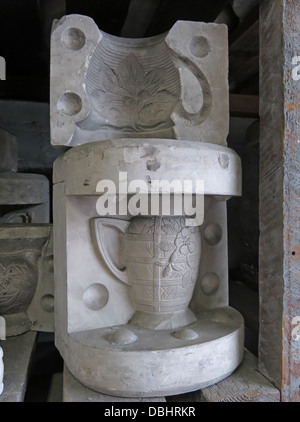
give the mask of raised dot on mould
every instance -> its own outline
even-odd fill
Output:
[[[57,109],[63,114],[68,116],[72,116],[77,114],[81,111],[82,107],[82,102],[80,97],[76,93],[70,92],[66,92],[59,97],[57,104]]]
[[[189,45],[189,49],[192,55],[199,58],[203,58],[207,56],[210,53],[211,49],[209,44],[207,38],[206,38],[202,36],[195,36],[190,40]]]
[[[123,345],[132,343],[136,341],[138,337],[132,331],[127,328],[121,328],[111,334],[108,339],[111,343],[120,344],[118,345]]]
[[[208,244],[213,246],[219,243],[222,238],[222,229],[220,225],[216,223],[209,223],[204,230],[204,238],[205,240]]]
[[[43,295],[40,301],[40,304],[43,310],[46,312],[52,313],[54,310],[54,296],[50,294],[47,294]]]
[[[198,334],[193,330],[188,328],[183,328],[185,329],[182,329],[173,333],[172,332],[172,336],[178,339],[183,340],[193,340],[197,338],[198,338]]]
[[[224,309],[214,309],[210,314],[210,320],[219,323],[233,323],[234,321],[234,319],[231,313]]]
[[[84,303],[89,309],[94,311],[98,311],[104,308],[106,305],[108,301],[109,297],[109,293],[107,287],[100,283],[95,283],[86,288],[83,294],[83,295],[82,299]]]
[[[78,28],[71,27],[71,28],[66,29],[63,33],[61,37],[62,44],[67,48],[74,51],[80,50],[85,44],[86,41],[85,34]]]
[[[220,284],[220,280],[218,276],[218,275],[213,272],[209,272],[204,275],[201,280],[200,284],[202,292],[206,295],[209,296],[215,293],[219,288]]]

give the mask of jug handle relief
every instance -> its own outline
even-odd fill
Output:
[[[211,112],[212,104],[212,95],[210,86],[208,81],[205,75],[193,61],[186,57],[174,51],[170,48],[172,58],[174,63],[179,70],[182,67],[186,68],[194,75],[198,82],[201,88],[203,97],[203,103],[198,112],[192,113],[188,112],[184,107],[181,100],[177,107],[174,111],[179,116],[185,119],[189,124],[194,126],[199,125],[205,121],[209,116]]]
[[[112,256],[108,248],[109,239],[107,239],[107,232],[105,235],[105,230],[112,232],[118,232],[123,235],[127,232],[126,231],[130,224],[130,221],[112,218],[95,218],[93,220],[94,230],[96,237],[98,247],[99,251],[105,262],[107,266],[114,275],[121,281],[128,284],[128,277],[126,267],[119,268],[116,262],[120,256]]]

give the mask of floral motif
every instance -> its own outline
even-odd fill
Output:
[[[26,263],[22,261],[15,261],[6,266],[0,263],[0,314],[7,314],[21,311],[28,306],[34,293],[36,282],[35,270]]]
[[[170,295],[179,298],[183,293],[182,288],[191,287],[196,280],[197,276],[200,257],[196,254],[198,249],[200,253],[200,245],[197,241],[197,237],[200,243],[200,238],[196,234],[196,228],[192,227],[187,228],[185,225],[185,219],[180,217],[176,218],[164,217],[152,217],[148,219],[137,217],[131,221],[130,229],[130,233],[149,234],[154,235],[157,218],[160,218],[159,230],[161,235],[159,243],[155,244],[153,241],[145,240],[145,245],[149,255],[154,258],[154,263],[161,268],[161,275],[162,279],[171,279],[181,281],[181,285],[164,286],[163,298]],[[148,270],[153,274],[153,269],[152,265],[147,265]]]
[[[162,266],[162,277],[163,279],[171,277],[177,279],[181,279],[182,283],[182,287],[187,287],[191,285],[196,281],[199,259],[193,259],[197,246],[196,242],[191,237],[191,233],[189,229],[183,226],[176,237],[174,243],[163,241],[157,246],[164,252],[172,252],[166,265],[162,262],[158,265]]]
[[[195,249],[195,242],[192,241],[190,237],[190,233],[189,229],[185,228],[183,228],[175,240],[175,244],[177,248],[178,248],[180,253],[186,256],[190,253],[194,253]]]
[[[91,102],[92,106],[100,115],[106,121],[108,126],[127,131],[141,131],[157,129],[162,129],[168,127],[173,126],[170,116],[178,100],[178,96],[166,89],[165,84],[165,72],[164,68],[155,68],[147,72],[134,54],[130,54],[121,61],[115,71],[102,61],[99,71],[99,75],[98,88],[93,91],[91,95]]]

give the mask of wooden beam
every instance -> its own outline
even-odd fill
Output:
[[[257,358],[249,352],[245,351],[244,361],[232,375],[224,380],[216,384],[201,391],[201,402],[280,402],[280,393],[270,382],[257,371]]]
[[[198,391],[168,398],[168,401],[189,402],[280,402],[280,395],[279,390],[272,385],[266,378],[257,371],[257,358],[247,350],[245,349],[244,359],[240,366],[230,376],[214,385]]]
[[[259,118],[259,97],[255,95],[230,94],[229,99],[230,116],[243,117],[248,117]]]
[[[245,325],[253,331],[258,332],[259,328],[259,308],[258,304],[259,300],[258,296],[258,292],[252,289],[246,284],[240,281],[234,279],[229,281],[229,288],[230,296],[229,294],[230,305],[241,313],[245,321]]]
[[[300,82],[293,79],[292,60],[294,56],[300,56],[300,4],[298,0],[284,0],[280,1],[266,0],[261,3],[260,10],[260,186],[260,205],[259,210],[260,222],[259,273],[260,307],[259,369],[281,390],[281,400],[288,402],[300,402],[300,366],[299,362],[300,348],[300,338],[293,338],[293,333],[300,314],[300,234],[299,230],[300,202]]]
[[[229,79],[230,89],[236,91],[240,85],[258,73],[259,65],[259,27],[258,10],[254,9],[246,19],[240,24],[238,28],[231,33],[229,37]]]

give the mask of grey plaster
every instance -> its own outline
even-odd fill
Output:
[[[48,246],[51,230],[51,225],[26,225],[22,224],[18,225],[9,224],[0,227],[0,314],[5,318],[6,324],[6,336],[11,336],[23,333],[32,329],[46,331],[53,331],[53,277],[52,268],[49,267],[52,257],[48,253]],[[52,299],[52,307],[48,306]]]
[[[51,144],[58,147],[76,146],[87,142],[128,137],[184,139],[225,145],[228,132],[228,84],[227,80],[228,62],[227,25],[207,23],[178,21],[167,34],[143,39],[131,39],[115,37],[101,31],[92,19],[81,15],[70,15],[64,17],[53,25],[51,40],[51,95],[50,102],[51,124]]]
[[[69,370],[84,386],[105,394],[126,397],[153,397],[180,393],[206,387],[228,376],[241,362],[243,355],[243,320],[240,314],[228,306],[226,200],[241,193],[241,173],[240,160],[234,152],[225,146],[228,131],[227,30],[225,25],[178,21],[167,34],[145,39],[127,39],[110,36],[101,31],[90,18],[71,14],[54,23],[51,38],[51,88],[50,111],[52,145],[59,148],[73,147],[54,162],[54,238],[55,308],[56,344]],[[204,218],[196,227],[189,226],[185,218],[187,213],[182,210],[171,215],[162,208],[142,216],[132,215],[129,209],[106,216],[100,214],[97,205],[105,192],[97,187],[106,179],[115,184],[116,190],[110,196],[116,203],[121,201],[120,173],[127,189],[126,206],[137,191],[131,182],[139,180],[148,188],[156,181],[179,182],[173,194],[200,195],[195,190],[196,181],[204,181]],[[152,199],[147,188],[143,195],[148,205]]]

